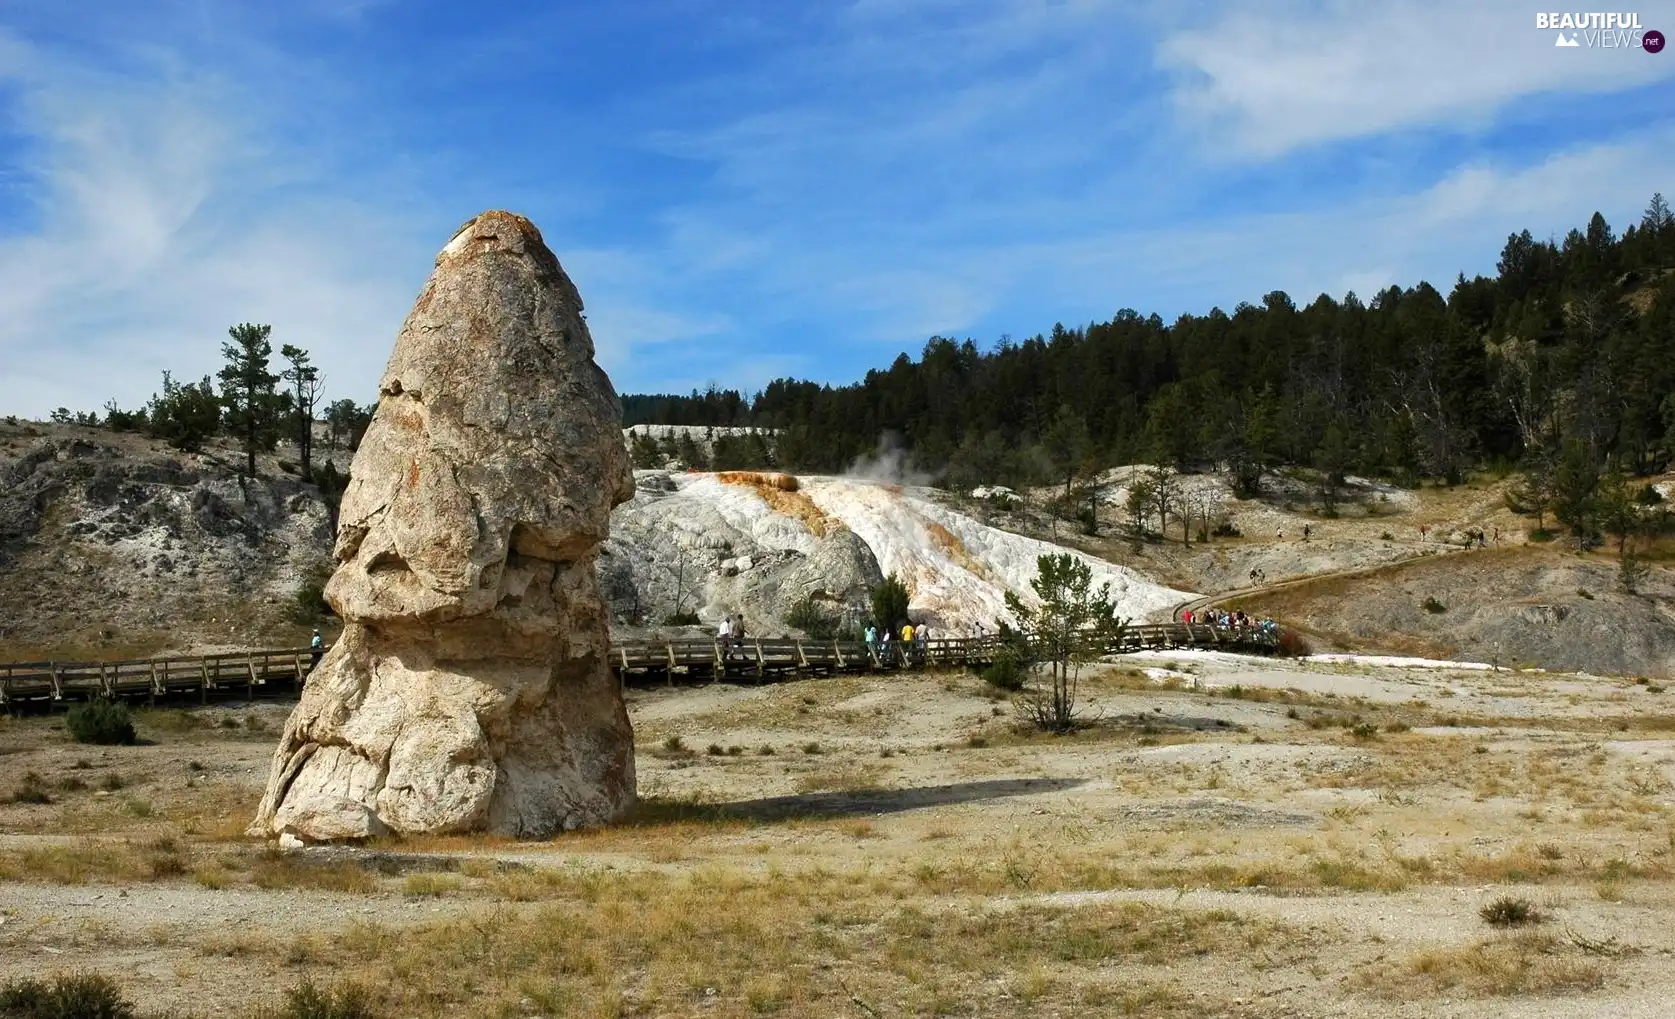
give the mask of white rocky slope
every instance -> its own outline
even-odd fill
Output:
[[[1109,582],[1119,615],[1138,620],[1167,618],[1172,606],[1193,596],[1156,583],[1134,571],[1048,543],[999,530],[936,503],[926,491],[846,478],[804,476],[788,494],[722,480],[725,475],[638,471],[636,498],[616,510],[600,572],[619,623],[662,623],[677,607],[696,612],[705,623],[742,611],[754,631],[783,629],[785,615],[798,600],[808,596],[843,608],[851,622],[864,617],[867,592],[885,574],[896,573],[910,590],[912,612],[947,634],[970,633],[977,626],[1012,620],[1004,602],[1007,590],[1017,593],[1028,605],[1035,600],[1030,585],[1039,555],[1067,551],[1090,564],[1098,584]]]

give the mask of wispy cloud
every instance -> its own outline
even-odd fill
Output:
[[[1439,125],[1455,128],[1479,124],[1514,101],[1551,92],[1609,93],[1643,86],[1675,76],[1675,61],[1652,59],[1639,51],[1600,48],[1574,52],[1555,51],[1553,33],[1534,30],[1534,5],[1517,0],[1462,4],[1439,0],[1408,0],[1373,4],[1334,0],[1324,3],[1283,2],[1227,5],[1199,24],[1170,32],[1157,48],[1161,65],[1182,75],[1175,97],[1182,112],[1232,141],[1239,152],[1271,157],[1313,142],[1374,136],[1397,129]]]
[[[354,379],[375,376],[387,351],[386,341],[424,274],[408,233],[397,224],[319,197],[291,196],[289,174],[269,167],[274,148],[237,109],[235,90],[214,76],[128,76],[92,72],[10,39],[6,84],[15,89],[14,127],[34,140],[29,161],[19,169],[38,199],[36,228],[0,238],[0,271],[9,283],[0,296],[0,404],[36,415],[59,404],[84,409],[111,398],[132,407],[156,389],[162,369],[187,377],[212,371],[228,325],[245,320],[276,322],[276,337],[314,349],[318,361]]]

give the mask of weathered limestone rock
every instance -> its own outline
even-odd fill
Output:
[[[281,739],[252,834],[326,840],[399,833],[483,831],[533,838],[609,820],[633,804],[635,784],[631,728],[607,660],[608,624],[594,565],[613,508],[634,493],[615,391],[597,364],[577,291],[530,221],[493,211],[471,221],[446,246],[401,330],[381,384],[378,408],[353,461],[326,597],[345,622],[344,634],[315,669]]]

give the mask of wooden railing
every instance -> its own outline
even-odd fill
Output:
[[[726,643],[714,638],[619,642],[610,648],[610,664],[623,684],[662,680],[743,678],[759,681],[786,676],[912,669],[957,668],[990,664],[1007,644],[1001,637],[934,639],[908,646],[898,641],[869,645],[861,641],[784,638],[747,638]],[[263,692],[295,694],[311,669],[313,652],[308,647],[205,655],[105,661],[0,663],[0,706],[106,697],[141,700],[253,698]],[[1273,653],[1278,635],[1258,629],[1213,627],[1201,624],[1169,623],[1126,627],[1117,638],[1089,650],[1104,655],[1154,649],[1209,648],[1252,653]]]

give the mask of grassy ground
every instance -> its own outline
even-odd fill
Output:
[[[1675,818],[1671,695],[1634,683],[1508,673],[1457,673],[1152,658],[1157,680],[1125,667],[1089,679],[1097,720],[1073,737],[1020,731],[1012,707],[967,676],[856,677],[761,688],[714,687],[633,694],[643,804],[627,823],[539,844],[468,838],[388,840],[359,848],[281,853],[243,839],[280,713],[272,706],[147,714],[139,722],[148,745],[100,750],[72,745],[49,718],[0,721],[0,978],[94,969],[116,977],[145,1010],[241,1016],[302,982],[361,989],[371,1015],[601,1016],[1224,1015],[1659,1015],[1675,984],[1666,956],[1675,949]]]

